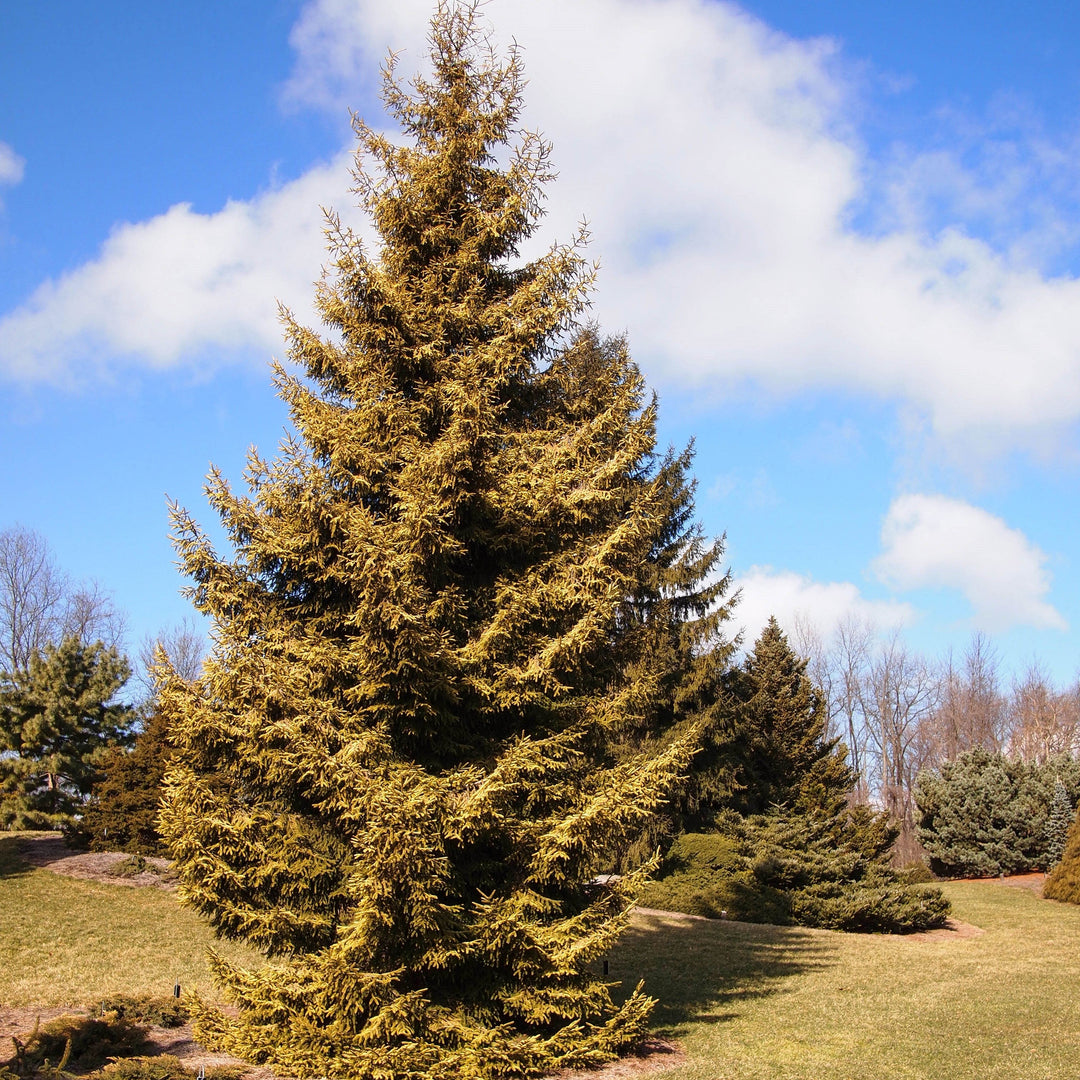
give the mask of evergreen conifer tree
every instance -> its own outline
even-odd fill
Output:
[[[1041,763],[1014,760],[978,747],[942,764],[937,770],[921,772],[916,780],[915,795],[919,812],[918,838],[930,856],[931,870],[942,876],[989,876],[1024,872],[1047,867],[1048,820],[1059,783],[1070,801],[1080,789],[1080,763],[1064,754]]]
[[[724,600],[730,585],[730,573],[719,573],[724,539],[708,542],[693,517],[694,484],[686,481],[693,454],[690,446],[680,455],[669,453],[658,468],[657,480],[663,500],[660,529],[620,628],[619,643],[630,665],[652,673],[662,690],[653,706],[617,732],[612,748],[618,760],[650,748],[654,751],[693,728],[698,731],[698,748],[688,773],[634,843],[614,855],[613,863],[622,870],[632,869],[648,859],[676,835],[711,819],[730,797],[733,783],[732,746],[735,738],[726,679],[735,645],[724,636],[724,623],[730,617],[732,602]]]
[[[774,806],[802,812],[824,812],[830,817],[837,813],[854,785],[855,776],[846,762],[846,750],[837,739],[827,739],[825,704],[806,673],[807,662],[793,651],[775,618],[771,616],[741,668],[732,673],[731,681],[735,707],[733,748],[737,787],[728,805],[742,814],[759,814]]]
[[[0,823],[0,828],[55,828],[70,824],[100,777],[102,765],[112,748],[130,744],[136,713],[115,698],[131,673],[126,659],[100,642],[88,646],[73,636],[31,655],[26,670],[0,674]]]
[[[1054,784],[1054,792],[1043,833],[1044,847],[1044,865],[1046,870],[1052,870],[1061,860],[1064,853],[1069,831],[1073,818],[1073,807],[1067,787],[1061,779],[1057,778]]]
[[[115,747],[101,763],[102,778],[95,785],[77,826],[71,830],[71,839],[96,851],[123,851],[144,855],[163,855],[165,851],[157,823],[166,765],[171,752],[165,718],[155,709],[148,717],[130,749]]]
[[[716,609],[727,583],[712,573],[721,553],[691,526],[686,456],[655,457],[655,409],[623,342],[578,329],[593,277],[574,244],[519,265],[517,247],[534,229],[549,168],[547,145],[524,134],[502,168],[494,155],[514,137],[521,77],[517,54],[498,64],[478,34],[474,8],[441,7],[432,24],[432,76],[403,89],[388,69],[384,98],[410,141],[398,146],[359,123],[358,190],[383,242],[375,257],[332,221],[333,272],[316,295],[328,338],[285,319],[295,373],[276,368],[276,382],[297,430],[272,463],[251,452],[245,497],[213,471],[207,493],[230,535],[236,555],[220,558],[188,514],[175,507],[176,542],[196,606],[215,620],[214,649],[195,685],[162,671],[161,707],[174,743],[161,822],[179,871],[181,900],[204,914],[219,933],[262,949],[269,963],[253,972],[214,958],[214,970],[238,1015],[201,1010],[197,1030],[217,1045],[295,1076],[512,1077],[606,1060],[642,1036],[652,1002],[639,989],[617,1006],[594,965],[622,931],[634,893],[649,868],[600,888],[588,884],[607,858],[637,838],[687,768],[699,731],[712,649],[722,656]],[[701,661],[683,669],[694,642]]]
[[[1080,905],[1080,806],[1077,811],[1069,831],[1063,853],[1058,863],[1049,873],[1043,886],[1043,895],[1047,898]]]

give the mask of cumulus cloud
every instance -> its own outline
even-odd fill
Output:
[[[276,299],[295,308],[297,314],[311,320],[312,285],[325,254],[321,205],[337,203],[348,182],[346,156],[312,170],[296,181],[247,201],[230,202],[216,214],[199,214],[183,203],[146,222],[119,226],[106,241],[98,258],[54,281],[44,282],[24,305],[0,321],[0,365],[17,380],[60,383],[77,382],[126,358],[157,369],[256,352],[262,360],[281,346]]]
[[[25,160],[15,152],[13,148],[7,143],[0,141],[0,185],[10,186],[20,183],[23,178],[25,165]]]
[[[885,631],[914,623],[916,612],[910,604],[896,601],[867,599],[852,582],[818,582],[806,576],[765,566],[752,566],[746,573],[738,576],[733,584],[742,592],[732,620],[734,626],[743,628],[744,646],[749,647],[759,634],[771,616],[775,616],[782,629],[791,635],[799,624],[812,627],[822,640],[829,640],[843,621],[855,620]]]
[[[927,231],[904,219],[871,236],[851,227],[852,208],[874,196],[865,183],[871,167],[851,131],[851,89],[835,71],[836,48],[827,41],[787,39],[731,4],[708,0],[498,0],[482,8],[504,44],[512,37],[522,46],[528,84],[524,122],[552,137],[561,180],[550,189],[542,242],[569,237],[581,216],[589,216],[596,252],[604,263],[595,312],[603,327],[628,330],[635,350],[653,381],[714,391],[747,383],[783,395],[831,387],[900,403],[940,437],[1005,446],[1032,444],[1050,430],[1065,431],[1080,419],[1080,282],[1068,276],[1048,277],[1036,267],[955,227]],[[9,372],[47,377],[78,363],[79,342],[95,340],[100,357],[113,350],[150,364],[181,361],[198,344],[226,349],[266,337],[274,316],[266,298],[313,275],[319,256],[296,257],[303,180],[289,209],[265,196],[201,220],[184,208],[113,235],[98,260],[47,286],[0,325],[3,364]],[[403,74],[423,61],[429,0],[315,0],[304,8],[291,36],[298,57],[285,97],[339,113],[370,97],[374,69],[389,47],[401,48]],[[191,287],[183,325],[160,344],[154,323],[159,309],[138,285],[145,249],[131,240],[152,229],[165,265],[186,265],[191,256],[188,223],[223,236],[235,224],[226,262],[212,262]],[[119,330],[99,313],[103,294],[135,316],[144,311],[144,328]],[[209,292],[212,266],[235,280],[220,304]],[[342,203],[345,184],[323,199]],[[119,295],[129,281],[137,300]]]
[[[1026,625],[1040,628],[1067,629],[1065,619],[1045,599],[1050,587],[1045,554],[1019,530],[1010,527],[1000,518],[969,503],[939,495],[906,494],[897,498],[888,510],[882,529],[882,552],[873,565],[880,579],[896,589],[947,588],[959,590],[972,606],[975,625],[990,632]]]
[[[1041,425],[1072,425],[1080,415],[1080,283],[1070,278],[1049,279],[953,226],[928,235],[909,221],[880,236],[859,235],[849,225],[851,207],[865,196],[866,161],[848,130],[848,87],[833,73],[831,43],[786,39],[731,4],[691,0],[548,0],[500,0],[485,9],[505,41],[512,34],[523,47],[529,87],[527,120],[553,137],[561,179],[551,192],[549,223],[565,237],[579,216],[587,214],[605,267],[597,308],[602,324],[628,329],[653,378],[708,387],[752,382],[779,393],[838,386],[905,403],[923,414],[937,434],[1037,439]],[[427,3],[319,0],[307,6],[293,38],[299,54],[291,91],[312,102],[340,108],[365,70],[391,45],[406,47],[405,66],[422,56]]]

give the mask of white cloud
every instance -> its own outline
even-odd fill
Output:
[[[25,160],[7,143],[0,141],[0,187],[17,185],[23,180],[25,166]],[[0,198],[0,211],[4,211],[4,202]]]
[[[886,630],[908,625],[915,620],[915,612],[911,605],[902,602],[871,600],[863,597],[858,587],[851,582],[818,582],[806,576],[765,566],[754,566],[735,579],[734,586],[742,591],[731,622],[744,630],[743,647],[750,647],[770,617],[775,616],[782,629],[789,635],[795,633],[797,624],[806,624],[813,627],[822,640],[829,640],[843,621],[851,619],[870,624],[877,629]]]
[[[433,8],[431,0],[397,0],[393,3],[373,3],[355,0],[318,0],[305,6],[290,34],[290,42],[299,58],[283,95],[287,103],[314,105],[345,116],[348,109],[355,109],[371,89],[379,84],[381,68],[389,52],[405,50],[400,59],[404,70],[414,69],[425,56],[424,37]]]
[[[908,222],[877,238],[858,235],[847,224],[850,205],[865,194],[866,161],[847,132],[846,88],[830,69],[831,44],[783,38],[731,4],[693,0],[499,0],[484,9],[504,42],[512,36],[523,46],[527,78],[527,120],[553,137],[561,181],[551,189],[548,225],[564,237],[581,214],[588,215],[604,267],[597,308],[603,326],[629,329],[633,346],[654,378],[706,386],[753,381],[782,394],[813,387],[840,387],[906,403],[923,412],[938,435],[1033,441],[1046,425],[1069,426],[1080,417],[1080,282],[1067,278],[1048,279],[953,227],[932,238]],[[320,0],[307,6],[293,39],[300,55],[291,88],[295,95],[339,108],[358,85],[355,64],[369,67],[389,46],[405,47],[404,65],[422,56],[428,3]]]
[[[25,160],[15,152],[13,148],[7,143],[0,141],[0,185],[12,186],[21,182],[24,176]]]
[[[975,624],[988,631],[1000,631],[1015,626],[1067,629],[1064,618],[1045,599],[1050,583],[1045,567],[1046,555],[1023,534],[989,512],[965,502],[943,496],[910,494],[898,497],[888,511],[882,529],[882,552],[873,565],[881,580],[900,591],[925,587],[959,589],[972,606]]]
[[[953,227],[931,236],[906,221],[877,237],[858,234],[849,225],[850,208],[866,195],[867,160],[848,130],[849,90],[834,73],[828,41],[791,41],[730,4],[699,0],[499,0],[482,8],[502,40],[521,43],[528,82],[526,122],[552,137],[561,180],[551,187],[542,240],[568,238],[581,215],[588,215],[604,269],[595,310],[603,327],[629,331],[635,351],[653,380],[715,390],[746,381],[781,395],[828,386],[900,402],[941,437],[997,446],[1028,445],[1080,419],[1080,281],[1049,277]],[[43,289],[0,324],[0,366],[23,377],[49,377],[82,364],[84,348],[101,362],[114,352],[153,365],[183,362],[193,350],[229,350],[276,339],[270,297],[305,298],[320,257],[306,238],[318,199],[343,205],[345,185],[323,193],[324,169],[288,188],[203,218],[180,206],[146,224],[122,227],[107,243],[100,258]],[[342,112],[369,95],[375,65],[390,46],[403,49],[403,73],[423,60],[430,0],[319,0],[305,7],[291,37],[299,58],[285,97]],[[142,281],[148,267],[166,296],[159,300]],[[179,278],[179,303],[166,295]]]
[[[291,305],[299,316],[311,321],[312,284],[325,257],[321,206],[335,203],[347,185],[347,155],[310,171],[299,179],[248,201],[229,202],[221,211],[204,216],[183,203],[146,222],[119,226],[106,241],[98,258],[58,279],[42,284],[24,305],[0,321],[0,366],[17,380],[62,383],[77,382],[126,358],[159,369],[192,362],[210,363],[224,356],[257,352],[261,361],[282,347],[275,300]]]

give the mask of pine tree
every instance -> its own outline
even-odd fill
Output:
[[[115,699],[131,673],[127,660],[100,642],[87,646],[74,636],[32,654],[26,671],[0,674],[0,762],[0,826],[7,828],[55,828],[71,823],[100,777],[103,762],[112,747],[130,744],[135,712]]]
[[[694,639],[720,650],[713,610],[727,584],[702,580],[720,556],[690,525],[685,456],[655,456],[655,410],[624,344],[578,328],[594,276],[576,245],[555,247],[531,264],[516,263],[518,245],[534,230],[550,169],[546,144],[526,133],[501,168],[495,156],[513,137],[522,76],[516,53],[500,65],[483,46],[473,8],[440,7],[431,27],[433,76],[403,89],[387,69],[384,99],[410,141],[398,146],[359,123],[358,192],[382,239],[375,258],[332,218],[333,271],[316,296],[330,335],[323,338],[284,317],[296,374],[277,367],[275,378],[297,430],[272,463],[251,452],[244,497],[213,471],[207,492],[236,549],[231,559],[218,556],[189,514],[175,507],[176,542],[196,606],[215,621],[214,649],[196,686],[164,672],[160,702],[175,741],[161,821],[180,876],[180,899],[205,915],[218,933],[262,949],[269,963],[251,972],[214,957],[213,970],[239,1015],[201,1010],[197,1030],[217,1045],[295,1076],[518,1076],[607,1060],[642,1037],[652,1003],[639,988],[617,1006],[594,964],[614,943],[648,868],[601,888],[588,884],[606,859],[638,838],[688,765],[698,733],[693,684],[674,675],[678,650]]]
[[[775,618],[771,617],[741,668],[732,673],[731,688],[735,700],[734,741],[736,790],[729,804],[741,814],[761,814],[773,806],[804,812],[822,811],[831,817],[841,808],[856,779],[846,762],[846,750],[836,739],[827,739],[824,701],[806,674],[807,661],[795,655]]]
[[[1069,831],[1073,818],[1073,807],[1067,787],[1061,779],[1057,778],[1054,785],[1054,792],[1043,833],[1044,847],[1044,865],[1046,870],[1052,870],[1061,860],[1064,853]]]

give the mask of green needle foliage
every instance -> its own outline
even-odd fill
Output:
[[[114,748],[102,763],[103,778],[97,783],[77,825],[68,831],[68,842],[97,851],[124,851],[141,855],[161,855],[166,853],[157,826],[158,815],[166,764],[171,751],[168,741],[167,725],[163,716],[156,710],[148,716],[131,749]]]
[[[1061,861],[1066,847],[1068,835],[1073,818],[1073,804],[1065,785],[1059,777],[1055,782],[1053,795],[1043,832],[1045,853],[1044,864],[1046,870],[1051,870]]]
[[[27,670],[0,675],[0,793],[0,827],[22,829],[57,828],[71,823],[102,774],[102,766],[113,748],[131,743],[136,715],[132,709],[114,700],[131,673],[127,660],[99,642],[90,646],[72,636],[31,656]]]
[[[732,812],[719,816],[713,833],[681,835],[666,854],[659,879],[646,886],[641,901],[649,907],[712,917],[868,933],[911,933],[944,925],[950,906],[938,889],[911,885],[889,867],[889,853],[897,833],[882,814],[874,814],[863,807],[840,807],[832,814],[793,814],[777,811],[744,819]]]
[[[774,617],[770,618],[740,670],[733,671],[730,680],[735,707],[735,738],[733,742],[736,788],[728,805],[743,815],[762,814],[775,807],[802,814],[834,810],[838,802],[842,804],[855,785],[855,774],[846,763],[846,749],[838,739],[827,739],[825,702],[806,674],[807,660],[797,657]]]
[[[296,374],[278,366],[275,381],[297,428],[271,463],[251,452],[245,497],[213,471],[207,493],[236,550],[222,559],[185,511],[175,509],[176,542],[196,606],[215,620],[214,650],[194,686],[162,669],[160,704],[174,743],[160,825],[176,860],[182,901],[205,915],[218,933],[260,948],[269,963],[254,972],[215,958],[215,973],[238,1014],[200,1010],[196,1030],[219,1047],[292,1076],[465,1077],[523,1076],[606,1061],[642,1037],[652,1003],[639,988],[616,1006],[594,963],[613,946],[648,867],[603,888],[588,884],[609,858],[637,840],[686,771],[703,723],[699,699],[712,662],[725,579],[714,572],[721,553],[691,525],[687,456],[655,456],[655,410],[624,344],[579,328],[594,276],[575,242],[522,265],[517,247],[534,230],[550,170],[547,145],[527,133],[513,146],[522,74],[516,53],[497,63],[477,31],[474,8],[441,7],[432,24],[432,76],[403,89],[387,69],[384,98],[407,138],[400,146],[358,123],[357,191],[382,240],[376,257],[331,218],[332,271],[316,295],[329,335],[322,337],[284,316]]]
[[[1074,904],[1080,904],[1080,807],[1069,829],[1064,850],[1060,859],[1048,875],[1044,884],[1043,893],[1045,897]]]
[[[994,876],[1047,868],[1050,855],[1048,822],[1058,786],[1064,787],[1066,799],[1073,799],[1080,790],[1080,763],[1064,754],[1041,763],[1013,760],[977,747],[940,766],[938,770],[921,772],[916,782],[915,794],[919,811],[919,839],[929,854],[931,869],[941,876]]]

